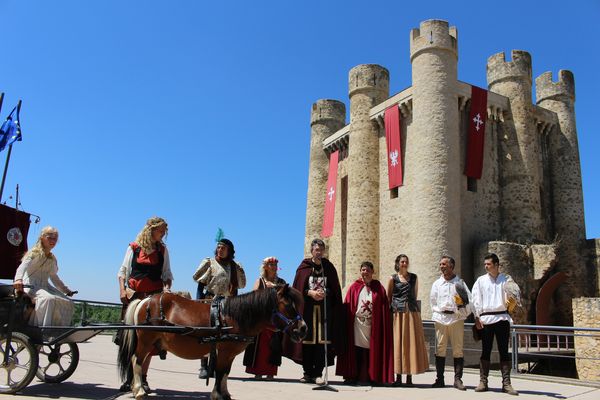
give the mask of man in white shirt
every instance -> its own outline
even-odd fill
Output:
[[[436,367],[437,377],[431,387],[438,388],[444,387],[444,373],[447,344],[451,342],[454,360],[454,387],[460,390],[466,390],[462,380],[464,362],[463,353],[464,321],[470,313],[470,294],[464,283],[454,272],[455,260],[449,256],[442,256],[439,265],[442,276],[431,285],[430,301],[436,336]],[[457,292],[456,284],[463,285],[468,298],[462,299]]]
[[[502,391],[512,395],[519,395],[511,386],[510,374],[511,368],[511,360],[508,350],[510,335],[510,324],[512,320],[508,312],[517,304],[517,299],[506,295],[505,286],[507,282],[513,280],[507,275],[499,272],[499,259],[496,254],[490,253],[484,257],[484,262],[487,273],[479,277],[473,287],[473,302],[476,326],[481,331],[482,345],[482,354],[480,360],[480,382],[475,391],[479,392],[488,391],[488,378],[490,366],[490,357],[495,335],[500,358],[500,364],[502,376]]]

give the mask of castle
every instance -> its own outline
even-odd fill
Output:
[[[487,63],[488,90],[482,177],[475,180],[464,175],[469,113],[471,106],[471,85],[457,80],[458,42],[457,29],[440,20],[427,20],[410,32],[410,58],[412,66],[412,86],[390,97],[389,71],[378,65],[359,65],[349,71],[350,123],[346,124],[346,106],[338,100],[319,100],[312,106],[309,174],[306,217],[305,254],[309,254],[310,240],[321,236],[327,188],[329,154],[339,150],[333,234],[326,239],[329,259],[336,265],[342,284],[346,287],[356,279],[361,261],[371,260],[376,267],[376,275],[384,284],[394,271],[394,260],[400,252],[410,256],[410,270],[419,276],[419,295],[424,319],[431,316],[428,297],[431,285],[440,275],[438,265],[441,255],[451,255],[457,261],[456,271],[470,286],[483,271],[483,254],[495,252],[501,258],[501,270],[513,276],[522,288],[525,312],[519,323],[536,323],[536,305],[549,316],[548,324],[572,324],[571,299],[598,296],[598,260],[600,240],[586,240],[581,175],[574,108],[575,94],[574,77],[570,71],[560,70],[556,82],[548,71],[535,79],[536,100],[533,104],[531,56],[528,52],[514,50],[508,62],[504,53],[492,54]],[[403,186],[388,189],[388,156],[383,116],[385,110],[393,106],[400,107]],[[548,288],[541,299],[541,288],[547,283]]]

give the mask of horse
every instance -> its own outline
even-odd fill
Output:
[[[211,351],[212,346],[216,346],[215,382],[211,394],[211,400],[230,400],[231,396],[227,388],[227,380],[234,358],[248,347],[249,341],[238,340],[207,343],[203,339],[216,333],[198,330],[189,335],[185,334],[144,329],[126,329],[119,344],[118,359],[118,366],[121,378],[126,379],[129,368],[133,368],[132,392],[136,400],[144,398],[147,393],[143,390],[141,371],[144,360],[151,355],[166,351],[185,359],[200,359]],[[279,285],[274,288],[262,290],[225,298],[220,319],[223,325],[232,328],[226,331],[226,335],[235,335],[239,339],[253,337],[266,328],[287,333],[293,342],[299,342],[306,336],[307,326],[298,311],[303,306],[303,297],[300,292],[288,285]],[[144,322],[156,326],[211,327],[211,304],[191,300],[169,293],[154,295],[143,300],[134,300],[126,309],[125,324],[134,325]]]

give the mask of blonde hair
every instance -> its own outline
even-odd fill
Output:
[[[267,279],[266,274],[265,267],[267,264],[274,263],[276,266],[278,263],[278,259],[274,257],[270,256],[272,257],[266,257],[262,262],[260,269],[260,277],[264,279]],[[274,278],[276,282],[278,276],[277,271],[276,269]]]
[[[140,246],[143,251],[147,254],[151,253],[154,249],[152,237],[152,231],[157,228],[163,226],[167,227],[167,222],[163,218],[157,217],[152,217],[147,220],[145,225],[136,237],[135,242]],[[164,243],[161,239],[160,243],[164,246]]]
[[[58,237],[58,230],[51,226],[47,226],[42,229],[36,242],[32,248],[23,255],[22,260],[23,262],[27,259],[33,259],[45,255],[45,253],[42,242],[42,237],[51,234],[56,234]],[[54,258],[54,256],[51,252],[48,256],[50,258]]]

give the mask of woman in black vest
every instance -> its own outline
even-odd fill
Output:
[[[406,386],[412,387],[412,375],[425,372],[429,367],[427,350],[425,346],[423,328],[420,312],[417,301],[418,287],[417,275],[408,272],[409,264],[408,255],[401,254],[396,258],[394,268],[396,273],[389,278],[387,288],[387,294],[393,315],[394,368],[396,375],[395,387],[402,385],[401,375],[406,374]]]
[[[137,236],[135,241],[128,246],[125,257],[118,274],[120,297],[124,311],[131,300],[136,299],[142,299],[152,294],[170,291],[173,278],[170,267],[169,254],[163,239],[168,230],[167,222],[159,217],[154,217],[147,220],[146,224]],[[146,378],[151,358],[149,356],[142,366],[142,374],[144,390],[148,393],[150,392]],[[122,384],[120,391],[131,391],[131,380],[129,375],[127,381]]]

